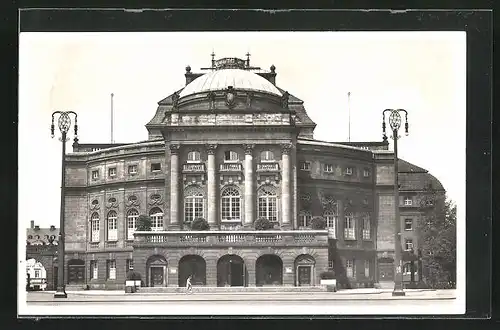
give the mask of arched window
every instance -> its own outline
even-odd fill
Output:
[[[117,239],[117,215],[115,211],[111,211],[108,213],[107,220],[107,240],[110,241],[116,241]]]
[[[227,162],[234,162],[238,161],[239,158],[237,153],[235,151],[231,151],[229,150],[224,152],[224,161]]]
[[[324,212],[324,217],[326,221],[327,228],[331,229],[333,232],[335,236],[334,238],[336,238],[336,232],[338,217],[337,209],[336,206],[334,208],[326,210],[325,214]]]
[[[100,227],[99,214],[96,212],[94,212],[91,216],[91,242],[99,242],[100,238]]]
[[[232,187],[228,187],[222,191],[222,199],[221,215],[222,221],[240,220],[241,212],[241,197],[239,192],[236,188]]]
[[[312,215],[310,211],[301,211],[299,215],[299,227],[309,227],[312,217]]]
[[[132,209],[128,211],[127,216],[127,240],[133,240],[134,238],[134,233],[137,227],[137,221],[139,214],[137,210],[133,209]]]
[[[163,231],[163,211],[159,208],[155,208],[151,209],[150,214],[151,222],[152,222],[151,226],[151,230],[154,231]]]
[[[201,158],[200,153],[199,151],[189,151],[187,157],[187,162],[191,163],[195,163],[200,162]]]
[[[345,216],[344,231],[344,239],[349,240],[355,240],[356,238],[355,224],[355,220],[352,212],[346,212]]]
[[[363,236],[363,240],[370,240],[371,238],[371,227],[370,216],[368,213],[364,213],[366,214],[363,214],[363,229],[362,234]]]
[[[261,161],[266,162],[271,162],[275,160],[273,151],[267,150],[266,150],[261,152]]]
[[[189,223],[193,221],[194,219],[199,217],[203,217],[204,212],[203,191],[197,187],[191,187],[186,189],[184,193],[184,221]]]
[[[258,197],[258,217],[268,218],[267,219],[272,222],[276,222],[278,218],[277,217],[277,196],[275,188],[270,186],[265,186],[259,190]]]

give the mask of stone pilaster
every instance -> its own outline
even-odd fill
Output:
[[[213,231],[218,228],[217,213],[216,184],[216,169],[215,152],[218,145],[208,145],[207,148],[208,157],[207,166],[207,206],[208,210],[207,215],[207,221]]]
[[[179,173],[179,164],[178,155],[180,146],[176,144],[172,144],[170,147],[170,160],[171,164],[170,169],[170,227],[174,230],[179,229]]]
[[[254,145],[249,144],[244,146],[245,152],[244,175],[245,180],[244,184],[245,186],[244,190],[245,196],[244,204],[245,206],[244,223],[244,227],[251,227],[255,219],[254,212],[254,191],[253,184],[254,180],[253,175],[253,153]]]
[[[290,186],[290,180],[291,176],[290,169],[290,153],[292,146],[291,144],[282,144],[282,179],[281,185],[282,191],[281,197],[282,217],[282,222],[280,226],[290,228],[292,224],[291,221],[291,217],[290,213],[291,209]]]

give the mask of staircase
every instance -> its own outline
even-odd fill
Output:
[[[193,292],[206,293],[220,293],[241,292],[245,293],[252,292],[326,292],[326,286],[305,286],[301,287],[289,286],[273,286],[251,287],[215,287],[197,286],[193,286]],[[138,289],[138,292],[145,293],[182,293],[186,292],[186,287],[142,287]]]

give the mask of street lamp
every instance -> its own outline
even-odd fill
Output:
[[[399,138],[398,133],[402,121],[401,117],[401,113],[404,113],[405,117],[405,132],[408,136],[408,130],[407,111],[403,109],[385,109],[383,112],[383,140],[387,142],[385,117],[388,112],[389,116],[389,123],[392,130],[392,137],[394,141],[394,169],[395,175],[394,184],[395,206],[395,261],[395,284],[392,296],[404,296],[405,294],[403,287],[402,258],[401,231],[401,226],[399,212],[399,196],[398,173],[398,153],[397,142]]]
[[[54,118],[57,113],[59,115],[58,124],[59,129],[62,135],[60,139],[62,143],[62,167],[61,192],[60,215],[60,226],[58,244],[58,278],[57,289],[54,295],[55,298],[67,298],[67,295],[65,291],[64,270],[64,250],[65,242],[64,232],[65,192],[65,154],[66,150],[67,134],[71,126],[71,122],[70,115],[74,115],[75,119],[74,128],[74,141],[76,145],[78,143],[77,130],[78,129],[77,122],[77,114],[72,111],[56,111],[52,113],[51,138],[54,138]]]

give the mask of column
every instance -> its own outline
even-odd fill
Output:
[[[179,214],[178,210],[179,204],[179,167],[178,154],[180,146],[176,144],[172,144],[170,147],[170,160],[171,164],[170,169],[170,227],[175,230],[175,229],[179,229]]]
[[[216,171],[215,152],[218,145],[208,145],[207,148],[208,157],[207,166],[207,183],[208,187],[207,192],[207,206],[208,210],[207,217],[207,221],[210,226],[210,230],[214,230],[218,229],[217,212],[216,189]]]
[[[244,222],[244,227],[251,227],[254,220],[254,216],[253,212],[255,207],[254,203],[253,172],[253,154],[254,144],[244,145],[245,152],[244,173],[244,191],[245,197],[244,203],[245,207]]]
[[[291,221],[290,212],[291,208],[290,187],[290,151],[293,145],[289,144],[282,144],[282,176],[281,181],[282,192],[281,196],[282,216],[282,227],[291,227]]]

